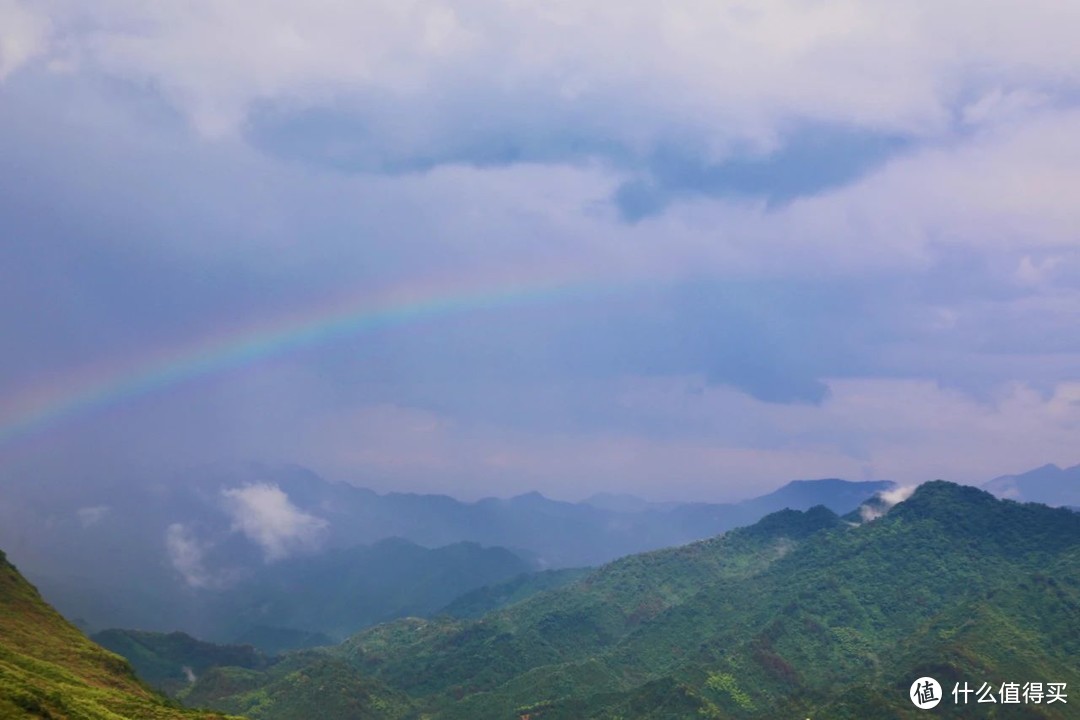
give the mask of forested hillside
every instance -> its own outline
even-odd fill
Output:
[[[911,681],[922,675],[936,676],[948,693],[955,684],[1054,682],[1080,688],[1080,517],[1068,511],[998,500],[976,489],[933,481],[877,520],[855,526],[824,508],[781,512],[723,537],[615,561],[565,587],[535,596],[475,620],[402,620],[362,632],[334,649],[290,657],[286,671],[223,671],[205,676],[188,691],[188,699],[261,717],[279,717],[274,703],[302,703],[289,689],[298,672],[332,673],[342,682],[409,695],[419,716],[476,720],[528,717],[549,720],[637,718],[895,718],[919,713],[907,697]],[[1071,704],[1001,706],[992,717],[1065,718]],[[976,708],[953,705],[951,697],[935,710],[940,717],[971,717]]]

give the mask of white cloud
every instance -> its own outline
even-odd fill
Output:
[[[241,2],[150,3],[121,0],[90,4],[57,0],[45,5],[60,31],[52,49],[87,69],[137,81],[162,92],[209,135],[227,135],[245,126],[250,108],[266,100],[290,109],[325,107],[357,114],[369,143],[397,158],[436,158],[449,146],[466,148],[450,161],[467,160],[470,147],[516,139],[526,146],[584,134],[648,154],[659,138],[683,137],[721,157],[736,143],[773,147],[798,120],[814,120],[929,136],[935,141],[886,165],[861,183],[776,210],[757,202],[687,202],[670,217],[629,230],[596,211],[624,178],[625,167],[595,163],[557,169],[522,166],[508,170],[450,168],[418,178],[333,183],[284,171],[277,165],[249,168],[261,181],[246,182],[227,170],[230,199],[260,189],[259,205],[237,213],[244,225],[226,232],[232,239],[256,232],[293,237],[302,232],[288,203],[309,187],[309,198],[335,197],[329,211],[339,224],[378,225],[384,212],[405,222],[397,236],[431,236],[475,255],[505,253],[510,265],[543,248],[569,265],[624,266],[637,261],[651,276],[659,265],[682,271],[779,272],[927,266],[927,246],[941,242],[1005,248],[1054,244],[1076,247],[1080,180],[1080,113],[1068,110],[1070,89],[1080,84],[1080,47],[1063,28],[1077,9],[1046,2],[994,5],[948,0],[926,9],[912,3],[780,0],[718,3],[682,0],[672,3],[508,3],[483,0],[464,6],[442,2]],[[641,252],[638,241],[663,244],[663,252]],[[359,207],[351,199],[361,194],[380,199]],[[522,230],[522,212],[540,229]],[[207,243],[225,249],[241,242]]]
[[[54,0],[40,3],[66,31],[54,50],[111,74],[159,86],[208,135],[226,134],[241,124],[252,103],[271,98],[300,108],[373,92],[413,103],[414,109],[440,110],[388,125],[386,141],[439,136],[438,124],[461,120],[460,95],[471,98],[469,114],[491,118],[507,111],[498,100],[525,102],[538,93],[564,118],[579,116],[580,108],[609,109],[599,122],[623,142],[650,141],[649,135],[669,127],[693,128],[719,154],[735,139],[769,145],[786,119],[797,117],[918,133],[935,133],[948,124],[955,98],[993,84],[1056,88],[1080,81],[1080,53],[1071,31],[1080,20],[1077,6],[1044,0],[1018,4],[947,0],[934,3],[777,0],[674,0],[666,3],[583,0],[535,3],[482,0],[466,4],[435,0],[313,1],[299,5],[284,0],[167,2]]]
[[[868,522],[883,516],[894,506],[908,499],[917,489],[918,485],[909,485],[907,486],[900,486],[893,489],[879,493],[872,504],[864,504],[858,509],[863,522]]]
[[[50,30],[50,23],[44,15],[32,11],[23,3],[18,0],[0,0],[0,82],[28,61],[45,50]]]
[[[924,380],[866,378],[828,381],[830,396],[820,405],[783,405],[758,401],[732,388],[705,384],[700,378],[625,378],[613,386],[596,382],[581,390],[619,403],[624,420],[644,430],[605,428],[573,432],[520,430],[458,420],[427,411],[386,405],[354,408],[309,422],[311,436],[298,441],[295,451],[302,460],[335,477],[353,477],[367,486],[377,477],[389,489],[404,487],[457,494],[470,490],[507,495],[541,488],[557,497],[575,500],[601,490],[629,492],[660,500],[698,499],[731,500],[758,495],[794,478],[834,477],[895,480],[905,489],[935,478],[977,484],[1006,472],[1020,471],[1052,461],[1065,466],[1080,462],[1073,439],[1080,426],[1080,383],[1063,383],[1047,396],[1019,383],[999,386],[995,397],[983,401]],[[652,428],[672,428],[671,432],[657,433]]]
[[[232,527],[260,546],[268,562],[286,557],[295,551],[315,547],[327,526],[326,521],[303,511],[295,506],[278,486],[270,484],[254,484],[239,488],[224,490],[223,494],[227,501],[227,508],[232,516]]]
[[[318,275],[327,276],[324,298],[361,286],[443,273],[479,287],[547,267],[570,268],[597,284],[626,277],[665,282],[680,278],[829,284],[837,277],[864,282],[826,312],[847,323],[857,358],[815,364],[812,375],[874,375],[830,381],[831,397],[818,407],[764,405],[725,387],[706,387],[699,399],[603,385],[617,370],[587,389],[558,378],[523,406],[526,416],[559,392],[622,396],[661,416],[670,402],[671,428],[699,421],[712,436],[628,430],[606,406],[607,429],[580,432],[493,427],[468,416],[470,400],[436,410],[411,408],[409,397],[342,411],[339,387],[259,380],[254,370],[228,391],[213,391],[213,411],[158,414],[116,443],[152,456],[174,443],[189,457],[215,444],[241,455],[291,457],[356,478],[455,492],[543,489],[566,496],[612,488],[723,498],[798,476],[867,474],[914,481],[937,477],[977,480],[1047,462],[1074,463],[1076,355],[1043,346],[1068,334],[1080,307],[1080,234],[1080,113],[1072,108],[1080,82],[1079,5],[1048,0],[1017,3],[820,0],[609,2],[600,0],[287,2],[0,1],[0,77],[40,58],[77,69],[70,94],[55,76],[38,105],[12,102],[13,132],[5,133],[30,177],[56,172],[28,197],[57,192],[76,224],[117,217],[117,241],[156,251],[167,242],[208,263],[272,269],[235,287],[274,282],[276,302],[254,310],[256,291],[219,313],[216,295],[206,337],[220,336],[214,323],[316,307]],[[665,213],[628,228],[606,203],[633,165],[596,161],[467,168],[469,141],[557,142],[582,134],[647,156],[659,138],[681,137],[718,160],[736,144],[771,149],[801,119],[913,135],[923,140],[857,182],[774,208],[754,199],[679,198]],[[433,156],[456,143],[467,150],[430,172],[393,176],[319,174],[244,146],[242,132],[263,102],[286,112],[328,106],[357,118],[375,145],[397,159]],[[270,560],[316,543],[322,521],[296,508],[278,488],[257,485],[226,496],[236,529],[259,543]],[[160,107],[81,79],[77,73],[108,75],[160,93],[214,143],[155,124]],[[820,340],[789,325],[790,306],[765,299],[749,317],[775,331],[785,358]],[[886,300],[886,318],[869,320],[852,310],[877,297],[877,274],[912,288]],[[176,557],[202,581],[201,547],[183,527],[175,532]],[[919,378],[953,379],[976,374],[993,397],[975,398]],[[975,262],[941,273],[941,298],[932,287],[942,247],[962,249]],[[396,374],[420,385],[428,366],[390,350]],[[71,316],[92,307],[143,308],[127,296],[87,303],[75,292]],[[12,82],[0,91],[33,101],[35,88]],[[477,388],[477,403],[508,392],[495,384]],[[691,335],[708,319],[670,317]],[[312,438],[296,439],[298,425],[318,427]],[[41,360],[75,356],[42,351]],[[40,147],[56,153],[47,168]],[[677,387],[685,378],[656,379]]]
[[[1024,255],[1019,261],[1014,274],[1015,279],[1018,284],[1029,286],[1042,286],[1062,262],[1062,257],[1052,256],[1035,261],[1030,255]]]
[[[763,202],[687,200],[650,223],[652,232],[664,235],[665,263],[727,270],[746,274],[803,275],[812,267],[815,274],[854,275],[868,271],[897,270],[921,272],[934,266],[934,252],[944,247],[964,247],[982,255],[1032,254],[1057,249],[1080,250],[1080,160],[1080,110],[1034,112],[1021,122],[985,127],[968,136],[906,153],[849,186],[797,200],[785,207],[769,210]]]
[[[181,575],[189,586],[197,588],[209,587],[212,583],[213,579],[204,566],[203,559],[205,547],[186,526],[180,523],[174,523],[167,528],[165,538],[167,553],[174,567]]]
[[[579,499],[602,490],[631,492],[663,500],[693,498],[728,500],[756,494],[755,488],[797,477],[817,477],[837,474],[860,476],[861,463],[824,444],[768,448],[747,447],[725,440],[708,441],[698,437],[658,438],[614,428],[580,432],[553,430],[534,432],[452,420],[424,410],[386,405],[355,408],[321,420],[308,446],[298,450],[305,460],[330,469],[332,476],[357,476],[361,482],[388,491],[404,485],[418,491],[447,492],[459,496],[473,488],[482,494],[511,495],[540,488],[558,498]]]
[[[961,114],[964,123],[973,126],[1006,123],[1021,119],[1033,111],[1046,107],[1052,98],[1046,93],[1023,90],[1015,90],[1007,91],[997,87],[982,96],[962,109]]]
[[[906,500],[914,493],[918,486],[902,486],[881,493],[880,496],[883,502],[890,507]]]
[[[88,528],[98,524],[108,516],[111,511],[110,507],[106,505],[99,505],[80,508],[75,512],[81,524],[84,528]]]

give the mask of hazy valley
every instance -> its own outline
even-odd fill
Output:
[[[51,501],[49,491],[6,498],[11,517],[0,528],[0,542],[53,604],[91,632],[119,626],[162,631],[180,630],[220,642],[250,642],[270,651],[340,639],[366,626],[406,615],[430,615],[466,592],[535,571],[594,566],[628,554],[677,545],[712,536],[785,507],[804,509],[820,504],[844,514],[892,483],[827,480],[793,482],[770,494],[735,504],[654,504],[630,498],[598,498],[577,504],[550,500],[537,493],[465,503],[446,496],[378,493],[321,478],[302,468],[251,466],[199,468],[178,479],[111,490],[108,486],[68,507]],[[631,507],[609,507],[616,500]]]
[[[871,483],[795,482],[768,496],[734,506],[692,506],[696,516],[716,521],[787,502],[795,506],[690,543],[628,555],[591,569],[539,570],[530,556],[466,541],[430,550],[401,538],[256,563],[236,585],[204,591],[202,610],[233,643],[215,644],[182,633],[108,629],[92,639],[129,660],[142,679],[186,704],[263,720],[319,716],[332,719],[484,718],[773,718],[777,717],[892,718],[912,715],[905,687],[914,676],[932,675],[946,685],[966,679],[1001,684],[1017,677],[1080,686],[1080,515],[1070,510],[997,499],[981,490],[939,482],[924,484],[911,495]],[[108,707],[161,706],[152,717],[180,717],[131,681],[104,679],[90,643],[44,605],[9,566],[5,590],[3,703],[63,718],[70,701],[49,693],[51,672],[63,673],[66,697],[88,697],[88,718]],[[562,516],[610,519],[616,511],[528,496],[498,506],[556,509]],[[618,511],[644,524],[689,508],[636,503]],[[1061,704],[1002,709],[995,717],[1070,718]],[[963,705],[939,708],[943,716],[970,717]],[[448,499],[409,497],[396,502],[446,504]],[[103,666],[119,678],[130,672],[118,661]],[[1022,477],[1007,481],[1013,494],[1026,488]],[[27,645],[27,632],[52,639]],[[1071,488],[1063,482],[1057,489],[1067,501]]]

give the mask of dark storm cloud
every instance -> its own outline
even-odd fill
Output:
[[[246,129],[249,139],[264,151],[292,161],[333,168],[345,172],[380,173],[424,172],[445,164],[464,164],[479,167],[505,166],[523,163],[600,162],[635,178],[622,183],[611,198],[626,221],[634,222],[659,213],[674,200],[699,196],[759,198],[773,205],[832,189],[857,180],[909,146],[912,139],[855,128],[806,124],[783,134],[776,147],[765,151],[749,147],[733,149],[727,158],[712,161],[697,137],[664,130],[650,148],[640,148],[620,139],[616,129],[590,123],[591,114],[581,113],[580,121],[559,109],[559,101],[523,106],[514,98],[506,98],[515,111],[509,114],[502,103],[476,100],[448,120],[444,136],[401,136],[394,119],[408,128],[414,108],[390,96],[360,103],[369,109],[317,108],[295,112],[285,108],[263,107],[254,109]],[[397,143],[385,143],[388,131],[396,136]]]
[[[0,119],[8,129],[9,161],[21,180],[3,197],[5,215],[18,240],[6,245],[5,324],[20,350],[7,358],[11,370],[33,375],[43,362],[60,369],[146,347],[163,346],[216,331],[222,325],[281,314],[318,297],[311,286],[330,296],[346,284],[378,281],[372,265],[406,253],[438,254],[440,238],[414,238],[413,228],[373,227],[362,208],[334,206],[324,200],[319,214],[306,202],[313,190],[294,187],[292,197],[280,195],[283,183],[304,175],[257,177],[261,166],[237,153],[235,161],[210,154],[180,127],[115,137],[110,127],[61,118],[33,128],[41,143],[15,143],[33,115],[62,118],[64,80],[28,77],[6,90],[17,100]],[[837,344],[818,342],[833,311],[843,304],[812,284],[700,282],[622,293],[596,302],[538,310],[524,316],[497,312],[382,338],[389,349],[370,351],[368,338],[336,346],[311,350],[314,359],[323,351],[344,384],[354,376],[437,380],[448,384],[473,377],[544,378],[630,374],[700,374],[714,382],[730,384],[768,402],[819,402],[826,394],[817,377],[831,365],[824,350]],[[248,241],[298,258],[285,274],[278,265],[214,247],[245,244],[235,230],[254,235],[260,214],[273,217],[264,239]],[[375,245],[394,236],[407,238],[402,249]],[[347,227],[368,229],[337,241]],[[326,254],[318,249],[329,244],[338,248]],[[70,164],[58,168],[59,154]],[[99,153],[109,146],[108,161]]]
[[[674,200],[699,196],[760,198],[772,206],[838,187],[857,180],[909,146],[909,140],[902,137],[836,127],[807,125],[784,135],[779,147],[768,153],[745,151],[736,153],[728,160],[708,163],[704,149],[674,142],[661,145],[645,159],[638,178],[623,184],[616,193],[615,200],[623,217],[629,221],[637,221],[661,212]]]
[[[47,474],[134,458],[144,467],[230,455],[296,459],[393,484],[497,489],[507,483],[615,488],[680,476],[689,495],[720,477],[763,481],[813,473],[912,475],[948,467],[973,476],[1004,457],[1005,438],[1021,438],[1023,458],[1070,463],[1073,404],[1078,303],[1076,114],[1067,88],[1077,83],[1074,38],[1039,8],[1007,11],[989,27],[963,2],[948,2],[932,13],[836,3],[763,3],[751,13],[697,3],[521,5],[478,1],[461,8],[437,2],[259,6],[236,3],[196,7],[119,1],[103,8],[65,2],[0,8],[0,42],[21,52],[0,59],[0,323],[4,395],[35,398],[72,376],[242,334],[365,292],[450,277],[479,293],[515,278],[528,285],[543,270],[614,290],[455,314],[265,356],[232,371],[159,388],[156,393],[61,421],[18,449],[20,474],[49,454]]]

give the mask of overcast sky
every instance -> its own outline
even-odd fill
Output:
[[[292,462],[378,490],[439,491],[466,498],[533,490],[572,500],[606,489],[660,499],[726,500],[755,495],[796,477],[981,480],[1047,463],[1080,463],[1080,4],[1060,2],[787,0],[460,0],[184,0],[0,0],[0,478],[13,482],[143,473],[234,458]],[[280,338],[233,362],[199,368],[208,351],[327,317],[327,308],[415,304],[416,297],[434,308],[376,328]],[[174,374],[123,393],[124,380],[155,374],[164,361]]]

